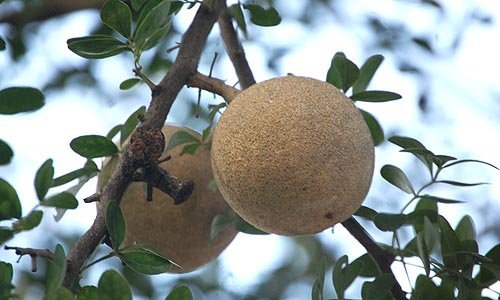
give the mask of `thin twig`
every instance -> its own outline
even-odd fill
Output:
[[[384,273],[392,274],[394,282],[392,287],[391,292],[395,299],[399,300],[402,299],[407,299],[406,294],[403,290],[393,273],[391,267],[395,257],[391,254],[385,251],[377,244],[374,241],[361,225],[352,217],[348,219],[341,223],[347,230],[371,255],[377,263],[381,271]]]
[[[245,54],[244,50],[239,40],[236,32],[233,26],[231,17],[226,6],[224,11],[219,17],[218,24],[220,29],[220,33],[224,42],[225,47],[229,57],[233,65],[238,78],[242,89],[245,89],[252,85],[256,82],[247,60]],[[224,0],[220,2],[224,2],[224,7],[226,5]]]
[[[4,248],[6,250],[15,250],[15,253],[20,256],[19,257],[18,262],[19,262],[23,255],[29,255],[31,258],[31,271],[36,273],[37,269],[37,257],[48,258],[46,259],[53,260],[53,255],[51,251],[47,249],[24,248],[18,247],[11,247],[6,245]]]
[[[240,91],[237,89],[225,84],[222,80],[204,75],[200,73],[196,73],[195,75],[191,77],[187,83],[188,87],[196,87],[216,94],[222,96],[228,104]]]

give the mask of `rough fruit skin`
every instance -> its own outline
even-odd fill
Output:
[[[216,127],[212,144],[212,167],[218,187],[227,202],[242,218],[261,230],[282,235],[301,235],[317,233],[350,217],[361,205],[370,187],[374,169],[374,147],[370,132],[361,114],[349,98],[331,84],[305,77],[289,76],[268,80],[252,86],[239,94],[229,105]]]
[[[219,214],[231,217],[235,214],[223,199],[219,191],[214,192],[207,187],[213,178],[210,163],[210,144],[204,144],[198,148],[194,155],[186,154],[179,156],[185,145],[180,145],[168,151],[171,156],[170,160],[164,162],[160,165],[174,175],[184,180],[194,179],[195,185],[194,191],[187,201],[179,205],[173,205],[173,201],[169,196],[154,188],[152,203],[146,201],[145,183],[134,182],[127,188],[121,201],[121,207],[126,223],[126,236],[122,246],[136,242],[150,245],[165,257],[181,267],[172,266],[167,273],[182,273],[189,272],[202,266],[218,257],[223,250],[228,246],[237,234],[237,230],[233,227],[228,228],[217,236],[214,240],[210,241],[211,224],[214,217]],[[167,142],[176,131],[183,130],[201,138],[198,133],[187,128],[175,126],[168,124],[162,130]],[[103,181],[100,176],[98,186],[103,186]],[[161,157],[166,157],[165,152]]]

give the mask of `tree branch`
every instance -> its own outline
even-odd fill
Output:
[[[197,73],[190,78],[187,84],[188,87],[196,87],[216,94],[222,96],[227,103],[230,103],[235,96],[241,92],[237,89],[225,84],[222,80],[204,75],[200,73]]]
[[[15,253],[20,256],[18,261],[25,255],[29,255],[31,258],[31,271],[36,273],[37,269],[37,257],[48,258],[46,259],[53,260],[53,255],[51,251],[47,249],[24,248],[18,247],[11,247],[6,245],[4,248],[6,250],[15,250]]]
[[[394,275],[392,271],[391,266],[394,260],[394,256],[390,254],[385,251],[377,244],[373,240],[361,225],[352,217],[348,219],[341,223],[348,231],[367,251],[371,255],[377,263],[381,271],[384,273],[393,274],[394,284],[392,288],[391,287],[391,292],[395,299],[406,299],[406,292],[403,291],[402,288]]]
[[[140,132],[142,128],[153,128],[160,129],[163,125],[172,105],[180,90],[196,72],[200,57],[207,38],[220,13],[224,7],[224,1],[215,1],[211,8],[207,5],[201,5],[198,10],[193,21],[183,36],[177,57],[169,72],[153,90],[152,99],[142,122],[136,130]],[[120,200],[125,190],[131,182],[134,174],[138,167],[142,167],[134,158],[134,153],[128,145],[113,172],[109,181],[103,188],[101,196],[101,205],[93,224],[89,229],[77,242],[74,247],[69,253],[67,259],[67,270],[63,285],[71,290],[79,278],[81,269],[90,256],[103,239],[106,233],[104,218],[104,211],[109,201]]]
[[[226,4],[224,3],[225,8],[223,12],[220,16],[218,22],[219,27],[222,38],[224,42],[225,47],[229,57],[235,69],[241,88],[245,89],[252,85],[256,83],[256,82],[246,58],[244,50],[239,40],[236,32],[233,26],[231,17],[228,11]]]

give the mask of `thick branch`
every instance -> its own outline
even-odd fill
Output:
[[[240,91],[237,89],[225,84],[222,80],[204,75],[200,73],[196,73],[195,75],[191,77],[187,84],[189,88],[190,87],[196,87],[216,94],[222,96],[228,104]]]
[[[210,8],[205,5],[200,6],[193,21],[185,33],[183,37],[177,58],[167,74],[162,80],[159,85],[154,88],[151,102],[142,122],[137,130],[141,128],[153,128],[160,129],[163,125],[173,103],[178,93],[192,75],[196,73],[201,54],[207,38],[223,7],[224,1],[216,1],[214,6]],[[130,151],[130,146],[125,149],[125,153],[119,161],[107,185],[103,188],[101,196],[101,205],[93,224],[87,232],[79,239],[67,257],[68,265],[63,285],[68,288],[72,288],[79,278],[81,268],[104,237],[106,233],[104,218],[104,209],[110,200],[119,200],[130,183],[136,170],[139,166],[126,154]]]
[[[390,254],[385,251],[377,244],[373,240],[360,224],[352,217],[341,223],[349,232],[372,256],[377,263],[383,273],[393,274],[394,284],[392,288],[391,287],[391,292],[395,299],[406,299],[406,292],[403,291],[399,283],[394,275],[392,271],[391,266],[394,260],[394,256]]]
[[[233,26],[230,14],[229,13],[227,7],[226,8],[219,18],[218,22],[220,30],[221,35],[224,42],[225,47],[229,57],[234,67],[242,89],[245,89],[252,85],[256,82],[246,58],[244,50],[239,40],[236,32]]]

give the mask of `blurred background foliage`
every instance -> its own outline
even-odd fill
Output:
[[[352,1],[328,0],[289,1],[284,0],[247,1],[274,7],[280,12],[284,28],[270,35],[292,35],[295,28],[310,34],[324,30],[325,23],[337,25],[345,34],[330,37],[343,46],[345,37],[352,37],[358,48],[355,54],[347,52],[347,56],[364,57],[378,53],[383,54],[398,76],[409,78],[416,89],[414,95],[405,95],[406,105],[419,114],[421,122],[436,123],[443,108],[435,90],[442,74],[433,68],[438,61],[450,61],[465,42],[471,27],[490,27],[496,24],[495,15],[483,1],[458,1],[416,0]],[[114,78],[108,72],[116,67],[121,75],[126,70],[132,78],[131,57],[120,55],[111,62],[104,60],[88,60],[50,56],[51,50],[59,54],[66,44],[56,45],[58,32],[75,36],[102,33],[111,34],[111,30],[100,22],[98,9],[104,1],[78,0],[5,0],[0,2],[0,34],[9,45],[0,60],[0,83],[4,86],[16,84],[36,86],[47,95],[47,103],[54,96],[64,94],[69,89],[91,95],[108,105],[136,105],[131,99],[141,98],[146,104],[149,96],[146,88],[135,88],[127,93],[118,90],[118,83],[128,77]],[[345,250],[325,241],[325,235],[292,238],[288,238],[286,256],[251,286],[240,292],[228,283],[227,273],[220,270],[220,266],[217,262],[193,273],[180,276],[147,276],[138,274],[122,266],[115,260],[109,264],[120,269],[131,284],[137,297],[156,298],[166,294],[172,286],[186,282],[200,299],[300,299],[301,295],[308,295],[318,272],[319,257],[325,256],[330,270],[333,263]],[[257,59],[256,74],[259,82],[273,75],[284,75],[287,71],[287,57],[297,58],[293,54],[294,47],[308,42],[303,34],[292,44],[278,41],[273,43],[266,39],[265,29],[251,27],[246,35],[240,31],[252,68],[254,53],[265,54]],[[142,61],[145,73],[157,82],[168,71],[176,51],[165,51],[176,46],[192,15],[182,11],[174,20],[170,31],[157,47],[145,54]],[[208,112],[206,102],[218,104],[208,93],[203,92],[200,119],[192,118],[197,109],[197,92],[180,94],[177,102],[184,102],[185,108],[174,111],[176,121],[198,129],[206,127]],[[498,209],[493,209],[497,200],[476,193],[477,214],[485,217],[478,239],[486,235],[498,243],[500,227],[497,217]],[[31,273],[28,269],[18,268],[16,291],[22,298],[40,294],[44,284],[45,262],[39,259],[39,272]],[[57,231],[43,236],[36,247],[53,249],[55,240],[62,241],[66,249],[70,249],[80,233]],[[216,51],[226,60],[218,35],[211,35],[199,68],[207,73]],[[482,105],[478,98],[477,105],[484,111],[493,110],[496,116],[500,115],[498,85],[482,91],[495,99],[494,105]],[[225,63],[215,63],[214,73],[232,84],[237,80]],[[379,191],[372,200],[374,204],[383,192],[385,198],[400,198],[399,194],[377,185]],[[408,171],[411,178],[418,182],[422,175],[413,160]],[[373,233],[377,239],[388,240],[388,235]],[[371,225],[365,224],[370,232],[376,232]],[[330,62],[325,60],[323,70],[328,68]],[[398,132],[398,127],[390,127],[390,132]],[[493,122],[497,127],[500,121],[497,117]],[[331,285],[327,294],[333,296]],[[324,48],[332,56],[330,47]],[[385,202],[384,208],[390,207],[390,203]],[[306,66],[308,57],[302,57]],[[484,76],[480,73],[472,76]]]

